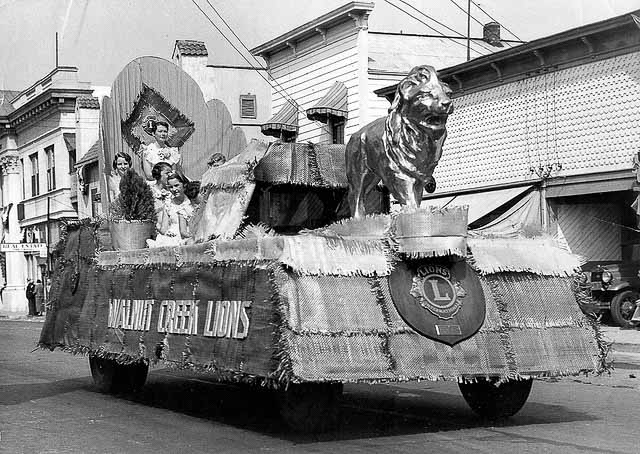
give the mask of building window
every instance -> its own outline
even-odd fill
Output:
[[[68,155],[69,173],[71,174],[75,173],[76,157],[76,150],[74,149],[68,149]]]
[[[90,198],[92,217],[95,218],[99,216],[99,202],[98,189],[93,187],[90,191]]]
[[[256,95],[240,95],[240,118],[244,118],[257,119]]]
[[[345,124],[344,119],[334,119],[330,121],[332,138],[332,144],[344,144]]]
[[[55,173],[55,159],[54,146],[52,145],[45,148],[45,152],[47,161],[47,191],[51,191],[56,188]]]
[[[22,199],[26,198],[26,187],[25,180],[26,176],[25,167],[25,161],[23,157],[20,161],[21,165],[22,193]]]
[[[38,155],[39,154],[35,153],[30,155],[31,169],[31,196],[33,197],[39,195],[40,191],[39,190],[39,172],[38,159]]]

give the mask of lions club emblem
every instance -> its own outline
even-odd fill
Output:
[[[452,346],[474,335],[483,324],[486,312],[484,294],[478,275],[465,261],[427,260],[400,262],[389,276],[389,289],[394,304],[401,318],[418,333],[430,339]]]
[[[410,294],[416,298],[421,306],[426,309],[439,318],[446,320],[453,318],[458,312],[462,306],[463,300],[467,293],[460,283],[453,278],[449,269],[445,267],[436,265],[426,265],[418,267],[412,282]]]

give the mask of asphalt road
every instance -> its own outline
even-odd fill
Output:
[[[262,452],[291,453],[484,453],[640,453],[640,370],[620,369],[605,377],[576,377],[534,382],[532,393],[525,407],[513,418],[497,425],[477,419],[459,394],[456,384],[427,382],[397,385],[346,385],[340,427],[334,432],[317,435],[303,435],[290,432],[279,419],[270,393],[245,387],[230,386],[212,383],[206,376],[152,368],[146,387],[139,394],[116,396],[101,394],[93,390],[87,358],[61,352],[33,351],[42,325],[34,322],[0,321],[0,453],[247,453]]]

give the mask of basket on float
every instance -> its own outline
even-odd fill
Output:
[[[155,231],[155,223],[152,221],[138,221],[116,220],[111,220],[109,226],[114,249],[119,250],[132,250],[146,248],[146,239],[152,239]]]

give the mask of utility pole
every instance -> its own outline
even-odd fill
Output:
[[[470,21],[471,15],[470,11],[471,5],[471,0],[468,0],[467,17],[467,56],[466,60],[469,61],[470,59]]]
[[[50,207],[51,197],[47,195],[47,210],[46,233],[46,240],[47,262],[47,277],[49,277],[51,273],[51,267],[50,244],[50,211],[51,213]]]
[[[59,66],[59,57],[58,38],[58,32],[56,32],[55,35],[55,68],[57,69]]]

